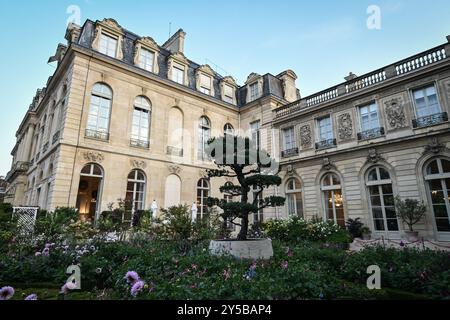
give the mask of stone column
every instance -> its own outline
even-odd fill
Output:
[[[34,125],[29,124],[28,129],[25,139],[24,150],[24,155],[23,160],[27,162],[30,161],[31,152],[33,139],[34,139]]]

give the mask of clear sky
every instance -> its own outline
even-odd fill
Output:
[[[125,28],[141,36],[152,36],[160,45],[168,38],[170,22],[173,32],[182,27],[187,34],[184,52],[188,58],[201,64],[208,62],[215,69],[214,63],[227,72],[217,70],[223,74],[232,74],[241,85],[251,72],[276,74],[287,69],[293,69],[299,77],[297,84],[303,97],[342,82],[344,77],[351,71],[360,75],[445,42],[445,37],[450,34],[450,0],[318,0],[310,1],[288,0],[74,0],[0,0],[0,122],[0,175],[5,175],[9,171],[11,161],[10,152],[15,142],[15,133],[38,87],[43,87],[55,68],[47,63],[49,56],[53,55],[59,42],[65,43],[64,37],[67,19],[71,16],[66,9],[71,5],[77,5],[80,9],[82,24],[85,19],[98,20],[108,17],[114,18]],[[381,29],[370,30],[367,26],[367,10],[370,5],[377,5],[381,10]]]

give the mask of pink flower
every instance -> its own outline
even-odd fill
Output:
[[[144,283],[142,280],[140,280],[135,283],[134,284],[131,289],[131,294],[134,298],[135,297],[143,290],[145,284]]]
[[[5,286],[0,289],[0,300],[7,300],[11,299],[14,295],[15,291],[14,288],[13,288],[9,286]]]
[[[128,271],[125,276],[124,279],[126,279],[128,284],[133,285],[140,280],[140,278],[136,271]]]
[[[198,266],[196,264],[192,264],[191,266],[193,270],[197,270]]]
[[[287,269],[289,265],[288,261],[283,261],[281,264],[281,266],[283,269]]]
[[[223,276],[225,280],[225,281],[229,279],[231,276],[231,270],[229,269],[223,271]]]
[[[42,255],[42,253],[40,252],[36,252],[35,255],[37,257]]]
[[[289,257],[293,257],[293,251],[289,250],[288,249],[287,256]]]

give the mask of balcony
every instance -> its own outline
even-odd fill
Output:
[[[282,158],[286,158],[296,156],[299,154],[299,149],[297,148],[291,148],[293,149],[288,149],[281,152],[281,156]]]
[[[59,139],[60,135],[60,131],[58,131],[53,135],[52,144],[55,144]]]
[[[440,113],[428,116],[415,119],[412,121],[413,127],[413,128],[417,129],[418,128],[423,128],[432,126],[446,122],[449,120],[447,112],[442,112],[444,113]]]
[[[45,143],[42,149],[42,152],[43,154],[47,151],[49,146],[49,142]]]
[[[184,149],[175,147],[169,146],[167,148],[167,155],[177,156],[179,157],[183,157],[183,150]]]
[[[378,128],[376,128],[358,133],[357,136],[359,141],[374,139],[381,137],[385,135],[385,129],[382,127]]]
[[[324,140],[316,143],[315,146],[316,150],[321,150],[331,148],[337,146],[337,142],[336,139],[327,139],[329,140]]]
[[[39,151],[36,155],[35,159],[37,162],[40,158],[40,153]]]
[[[28,162],[18,161],[20,162],[15,163],[10,171],[7,175],[5,179],[6,181],[10,181],[15,177],[19,175],[24,174],[28,171],[30,167],[30,163]]]
[[[109,141],[109,134],[108,132],[86,129],[85,132],[85,137],[87,138],[99,140],[105,141]]]
[[[134,139],[130,139],[130,146],[139,148],[148,149],[149,149],[149,141]]]

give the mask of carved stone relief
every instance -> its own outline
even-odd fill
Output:
[[[301,146],[303,149],[307,149],[312,147],[312,133],[311,126],[308,124],[301,126],[300,131],[300,138]]]
[[[353,123],[352,118],[350,113],[345,113],[338,116],[338,134],[340,141],[352,139],[353,135]]]
[[[394,130],[404,128],[408,126],[407,121],[403,99],[400,97],[396,97],[385,102],[385,112],[389,130]]]

